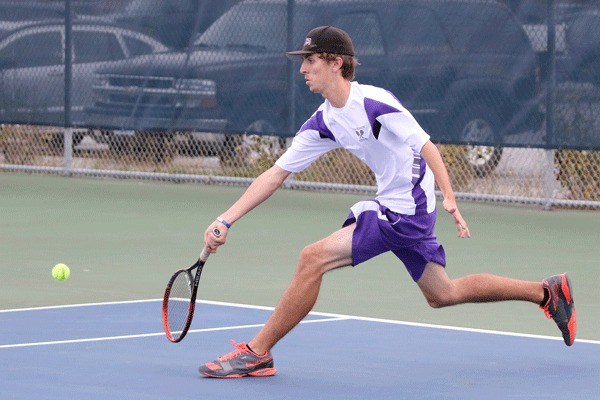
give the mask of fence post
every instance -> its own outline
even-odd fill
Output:
[[[72,172],[73,150],[73,133],[71,117],[71,102],[72,80],[72,30],[71,7],[71,0],[65,0],[65,52],[64,56],[65,61],[64,68],[64,119],[63,123],[64,129],[63,137],[64,149],[64,168],[63,175],[70,175]]]
[[[288,134],[291,135],[297,130],[296,123],[296,106],[297,88],[295,84],[297,73],[297,66],[289,59],[287,60],[288,74],[288,91],[289,95],[288,100],[289,105],[288,122],[286,127],[285,140],[280,139],[280,143],[285,143],[284,149],[287,149],[288,138],[289,138]],[[294,43],[294,35],[293,35],[295,26],[294,21],[295,18],[294,11],[295,0],[287,0],[287,47],[285,51],[295,49],[298,44]],[[284,183],[284,186],[295,180],[294,174],[290,174]]]
[[[289,105],[288,122],[286,136],[293,133],[296,129],[296,88],[297,90],[295,83],[297,71],[295,63],[289,59],[287,60],[288,74],[288,92],[289,96],[288,99]],[[293,31],[294,33],[294,4],[295,0],[288,0],[287,5],[287,38],[286,43],[287,49],[293,49],[298,45],[294,43]]]
[[[63,137],[64,149],[63,156],[64,160],[63,167],[63,175],[68,176],[72,174],[73,160],[73,129],[70,127],[64,127]]]
[[[556,97],[556,89],[555,50],[556,38],[555,9],[555,0],[548,0],[547,5],[547,66],[546,115],[546,138],[547,142],[546,155],[546,159],[547,165],[546,169],[545,192],[546,203],[544,208],[548,210],[552,208],[552,202],[554,195],[554,156],[556,144],[554,126],[554,116]]]

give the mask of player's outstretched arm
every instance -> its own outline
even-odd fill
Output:
[[[275,165],[258,176],[239,199],[225,212],[218,216],[226,223],[231,225],[271,196],[283,183],[291,173]],[[206,230],[204,236],[205,243],[210,252],[215,252],[219,246],[225,243],[229,228],[222,222],[215,220]],[[212,233],[215,228],[219,229],[221,234],[218,238]]]
[[[451,186],[450,179],[446,168],[440,153],[436,146],[430,140],[421,148],[421,154],[434,174],[435,180],[442,193],[443,199],[443,206],[446,211],[452,215],[457,231],[458,236],[462,238],[467,238],[471,237],[469,229],[458,208],[456,201],[454,192]]]

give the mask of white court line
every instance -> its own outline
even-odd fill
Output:
[[[419,327],[456,331],[488,334],[560,341],[564,339],[557,337],[511,332],[482,329],[430,324],[378,318],[366,317],[311,311],[308,315],[327,317],[332,319],[313,320],[303,321],[300,323],[323,322],[346,320],[353,320]],[[0,313],[7,312],[34,311],[61,308],[67,308],[111,305],[126,304],[163,301],[160,299],[147,299],[145,300],[139,300],[93,303],[27,308],[20,309],[0,310]],[[261,306],[227,302],[204,300],[198,300],[197,303],[239,308],[243,308],[272,311],[274,307]],[[78,340],[79,342],[88,341],[112,340],[164,335],[164,333],[149,333],[151,334],[130,335],[104,338],[82,339]],[[214,330],[242,329],[246,327],[260,327],[265,324],[258,324],[256,325],[244,325],[236,327],[210,328]],[[600,344],[600,340],[576,339],[576,343]],[[8,347],[21,347],[28,344],[20,344],[22,345],[0,345],[0,349]],[[45,344],[78,342],[76,341],[64,341],[60,342],[39,342]],[[190,332],[201,332],[207,330],[190,330]],[[38,344],[29,344],[33,346]]]
[[[132,339],[160,336],[164,336],[165,332],[158,332],[156,333],[139,334],[116,336],[76,339],[55,341],[37,342],[0,345],[0,349],[10,348],[43,346],[76,343],[80,343],[106,341]],[[232,330],[240,329],[255,328],[264,326],[266,324],[263,323],[259,324],[254,324],[222,327],[198,329],[190,329],[187,334],[197,333]],[[304,320],[299,323],[304,324],[347,320],[348,318],[337,317],[333,318],[326,318],[315,320]]]
[[[337,317],[347,319],[370,322],[420,327],[477,333],[511,336],[530,338],[562,341],[562,338],[549,336],[511,332],[461,327],[413,322],[367,317],[311,311],[308,315],[311,315],[336,318]],[[255,306],[243,304],[203,300],[198,302],[207,304],[233,307],[240,308],[252,308],[266,310],[273,310],[273,307]],[[576,339],[576,343],[581,343],[600,344],[598,340]]]
[[[36,307],[26,308],[10,309],[0,310],[0,313],[6,313],[28,311],[33,311],[55,309],[71,308],[84,307],[97,306],[110,305],[127,304],[138,303],[153,302],[162,301],[162,299],[145,299],[143,300],[131,300],[127,301],[105,302],[91,303],[73,304],[50,306]]]

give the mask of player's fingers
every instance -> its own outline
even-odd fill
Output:
[[[214,224],[209,226],[205,232],[204,239],[205,244],[208,249],[210,253],[216,253],[218,247],[224,244],[226,240],[227,228],[223,227]]]
[[[467,226],[460,225],[457,227],[458,231],[458,236],[462,238],[470,238],[471,236],[470,232]]]
[[[216,251],[216,250],[219,246],[223,244],[220,240],[220,238],[215,238],[212,234],[208,234],[205,238],[205,243],[208,248]]]
[[[462,238],[470,238],[471,236],[468,226],[463,222],[460,226],[459,236]]]
[[[208,229],[205,233],[204,238],[204,243],[208,250],[212,253],[216,252],[217,247],[221,244],[216,242],[216,238],[213,233],[209,230]]]
[[[469,238],[472,236],[471,235],[465,220],[462,217],[459,211],[455,210],[456,211],[452,214],[457,228],[457,233],[459,237],[464,238]]]
[[[227,231],[226,227],[225,229],[214,228],[209,235],[211,241],[215,246],[219,246],[225,243],[226,241]]]

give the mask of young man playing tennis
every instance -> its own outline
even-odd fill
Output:
[[[200,367],[200,373],[206,376],[228,378],[250,376],[270,376],[276,373],[270,349],[309,313],[317,299],[323,275],[334,268],[357,265],[390,250],[401,260],[431,306],[435,308],[470,302],[487,302],[509,300],[521,300],[539,304],[546,315],[557,323],[568,346],[573,344],[576,332],[576,314],[569,281],[565,274],[552,276],[541,282],[529,282],[487,274],[476,274],[450,280],[445,270],[445,252],[435,237],[436,205],[434,182],[438,185],[443,197],[443,208],[453,219],[459,238],[470,238],[469,229],[458,208],[445,166],[436,147],[413,117],[392,94],[383,89],[353,82],[356,61],[352,41],[345,31],[329,26],[322,26],[309,31],[302,50],[289,52],[288,56],[302,59],[301,72],[309,89],[324,96],[325,101],[297,133],[291,146],[270,169],[259,176],[233,205],[205,230],[205,243],[212,253],[225,243],[230,226],[273,194],[290,174],[303,170],[324,153],[337,148],[347,149],[367,164],[375,175],[378,189],[376,198],[359,202],[353,206],[342,228],[329,236],[305,247],[301,252],[294,277],[266,324],[249,343],[234,343],[235,350]],[[220,238],[212,234],[214,227],[222,231]]]

